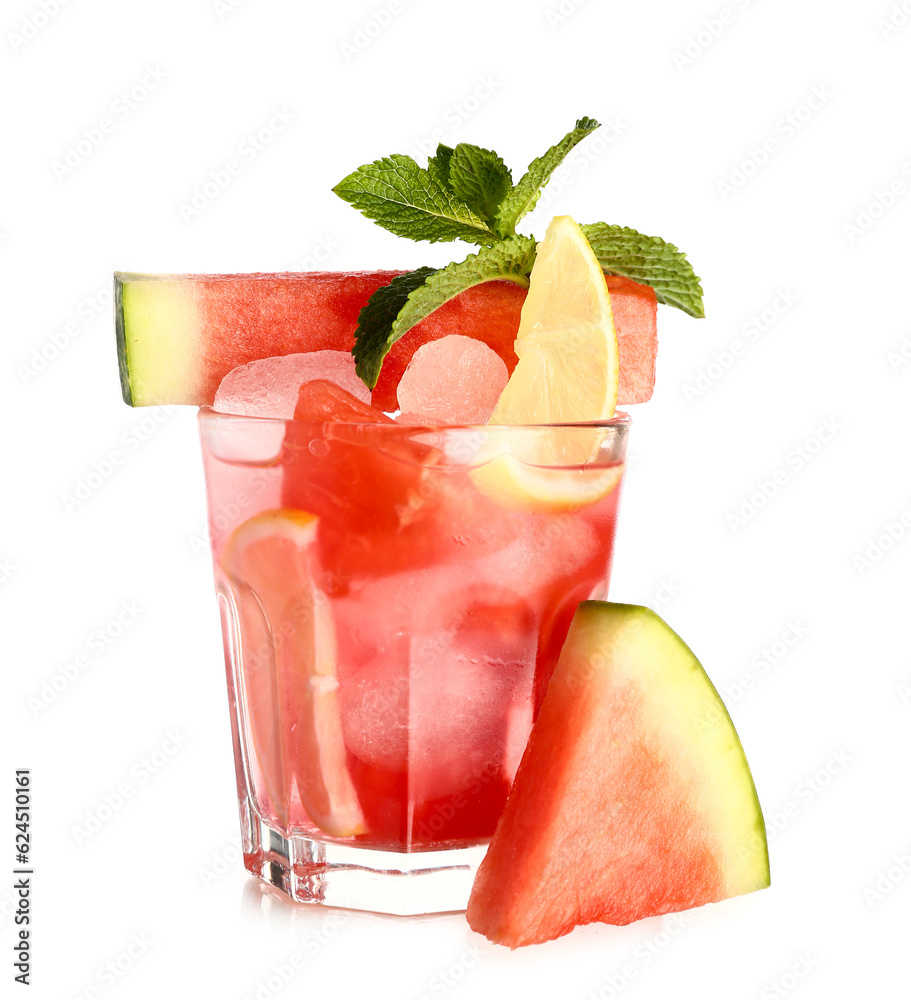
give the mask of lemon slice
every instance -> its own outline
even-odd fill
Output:
[[[522,511],[561,512],[571,511],[595,502],[611,493],[620,482],[625,467],[621,464],[606,467],[566,470],[550,467],[536,467],[511,454],[500,454],[483,467],[473,470],[471,474],[476,486],[506,509]]]
[[[603,422],[613,416],[617,400],[618,351],[609,295],[603,271],[581,229],[569,215],[554,218],[538,248],[514,348],[519,359],[490,419],[489,424],[538,425]],[[472,473],[476,486],[511,508],[553,510],[583,506],[603,497],[618,485],[623,467],[594,464],[606,435],[603,428],[554,428],[529,435],[491,434],[491,445],[478,456],[487,462]]]
[[[338,700],[336,638],[329,603],[315,581],[317,518],[307,512],[282,508],[254,515],[232,533],[219,560],[229,580],[239,628],[238,657],[245,694],[244,712],[259,769],[282,829],[289,829],[292,780],[310,819],[323,831],[341,837],[364,833],[366,828],[347,764]]]
[[[568,215],[554,218],[539,246],[522,312],[515,348],[519,361],[489,421],[493,424],[545,424],[599,421],[612,417],[616,405],[618,378],[618,348],[607,285],[600,265],[579,226]]]

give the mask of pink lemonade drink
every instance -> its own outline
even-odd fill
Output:
[[[625,416],[589,425],[449,427],[410,426],[370,419],[279,420],[228,415],[203,408],[200,417],[215,575],[222,616],[246,868],[298,899],[405,914],[464,908],[473,875],[499,819],[541,699],[580,600],[606,597],[629,422]]]

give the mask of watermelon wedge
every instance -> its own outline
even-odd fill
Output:
[[[123,400],[133,406],[168,404],[211,405],[220,380],[234,367],[265,357],[320,350],[351,350],[358,314],[375,290],[391,281],[400,271],[320,272],[231,275],[185,275],[115,274],[116,327]],[[526,291],[510,281],[492,281],[466,290],[425,319],[395,344],[385,360],[372,403],[385,412],[397,409],[396,388],[415,350],[427,342],[455,332],[484,341],[502,357],[510,373],[518,362],[513,348]],[[620,362],[619,404],[643,402],[650,398],[655,376],[656,334],[656,298],[653,289],[625,278],[607,277],[617,331]]]
[[[466,915],[473,929],[510,948],[554,939],[587,922],[623,924],[645,917],[677,911],[764,888],[770,884],[765,826],[748,765],[729,716],[704,670],[679,637],[648,608],[591,601],[579,605],[521,762],[503,814],[475,880]]]

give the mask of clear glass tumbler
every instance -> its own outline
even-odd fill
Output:
[[[547,426],[419,427],[396,424],[310,423],[225,415],[203,408],[200,419],[216,585],[222,617],[245,864],[248,870],[299,900],[392,913],[425,913],[464,909],[476,869],[497,823],[546,685],[580,600],[606,597],[629,422],[623,415],[599,424]]]

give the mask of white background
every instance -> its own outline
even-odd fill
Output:
[[[5,0],[0,17],[2,140],[0,218],[3,450],[0,593],[3,645],[0,871],[13,869],[12,769],[30,766],[34,783],[33,993],[40,998],[116,997],[491,996],[769,998],[904,995],[911,896],[911,811],[908,778],[911,666],[907,643],[911,506],[908,446],[911,333],[907,304],[911,207],[911,2],[896,14],[888,0],[614,3],[383,0],[329,5],[278,0],[68,0]],[[461,916],[391,919],[265,903],[238,860],[234,779],[216,607],[204,537],[203,487],[193,411],[131,412],[120,400],[109,294],[113,269],[186,272],[401,267],[444,263],[469,251],[464,245],[412,245],[373,226],[329,192],[349,169],[381,155],[465,140],[496,148],[517,173],[585,114],[604,122],[523,228],[540,236],[551,214],[630,225],[683,247],[705,283],[707,318],[699,322],[662,306],[658,382],[652,402],[632,409],[635,426],[611,595],[656,607],[689,642],[724,695],[746,748],[771,833],[772,889],[692,913],[673,937],[665,921],[583,929],[558,942],[510,954],[471,933]],[[179,209],[279,111],[292,119],[196,217]],[[13,994],[11,874],[0,877],[0,991]],[[115,128],[67,173],[53,167],[106,117]],[[115,450],[125,460],[77,506],[64,501]],[[86,823],[124,783],[130,797],[88,836]],[[149,756],[165,745],[164,763],[151,775]],[[306,967],[280,982],[296,954]],[[36,702],[57,677],[57,700]]]

